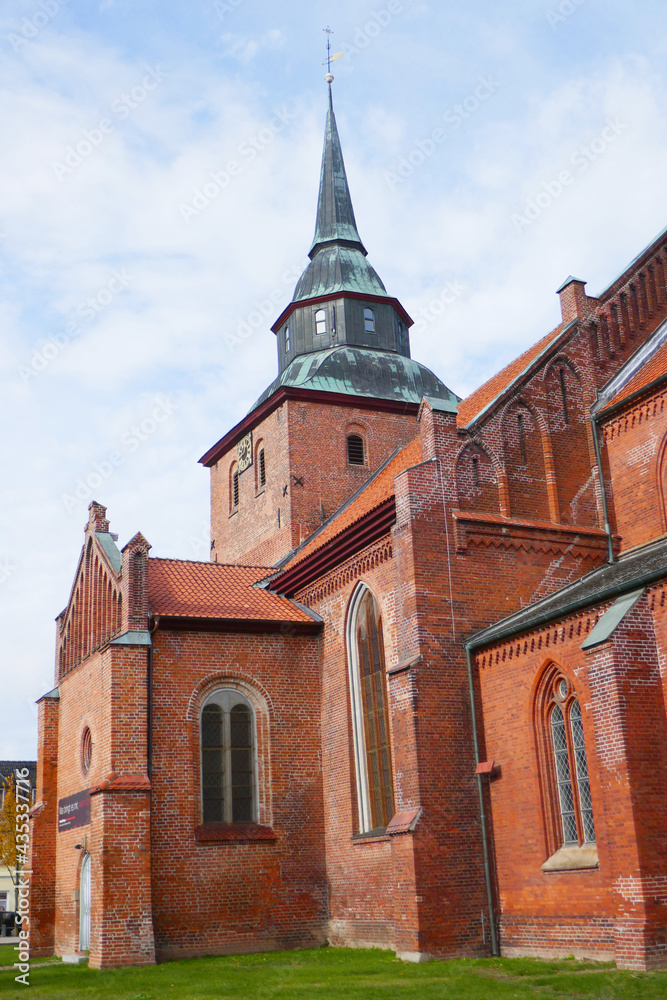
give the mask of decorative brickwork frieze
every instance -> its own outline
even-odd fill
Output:
[[[607,445],[620,435],[624,434],[638,426],[646,423],[653,418],[664,415],[667,404],[667,387],[648,398],[640,402],[617,417],[608,420],[603,426],[603,439]]]
[[[342,564],[336,571],[329,573],[315,584],[305,589],[298,594],[299,599],[302,603],[312,606],[319,604],[325,597],[343,588],[386,561],[392,558],[392,539],[388,536],[364,549]]]

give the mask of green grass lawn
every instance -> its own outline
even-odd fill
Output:
[[[441,998],[475,1000],[540,997],[589,998],[667,998],[667,972],[647,974],[619,971],[609,965],[562,960],[550,962],[526,959],[494,959],[433,962],[420,965],[402,963],[390,951],[322,948],[309,950],[207,958],[167,963],[154,967],[96,972],[84,966],[38,963],[31,969],[29,994],[23,985],[14,982],[13,971],[0,971],[0,996],[5,1000],[27,996],[34,1000],[166,1000],[209,1000],[213,998],[241,998],[245,1000],[341,1000],[348,997],[352,1000],[435,1000]]]

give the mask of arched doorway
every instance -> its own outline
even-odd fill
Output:
[[[88,951],[90,946],[91,904],[91,862],[90,855],[86,854],[82,863],[80,877],[80,918],[79,951]]]

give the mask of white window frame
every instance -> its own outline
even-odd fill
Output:
[[[364,596],[370,589],[364,584],[360,584],[355,591],[350,604],[347,623],[347,636],[348,664],[350,691],[358,812],[358,829],[361,834],[372,830],[371,816],[363,710],[356,631],[359,607]]]
[[[204,788],[202,723],[204,708],[210,704],[217,704],[223,711],[223,822],[232,823],[231,766],[230,712],[235,706],[240,704],[249,709],[251,717],[252,786],[252,818],[243,822],[257,823],[259,812],[257,743],[257,723],[255,710],[249,699],[239,691],[233,688],[221,688],[211,693],[200,707],[199,720],[200,793],[202,822],[212,822],[204,820]]]
[[[327,317],[325,309],[320,308],[316,310],[314,314],[315,330],[315,334],[319,336],[325,335],[327,332]],[[321,324],[323,325],[323,329],[318,329]]]

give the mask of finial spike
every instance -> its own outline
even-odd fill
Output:
[[[325,77],[325,80],[329,86],[329,89],[331,93],[331,83],[333,82],[334,78],[331,72],[331,60],[332,62],[331,52],[330,37],[333,33],[329,26],[322,30],[327,33],[327,57],[325,61],[327,66],[327,73]]]

